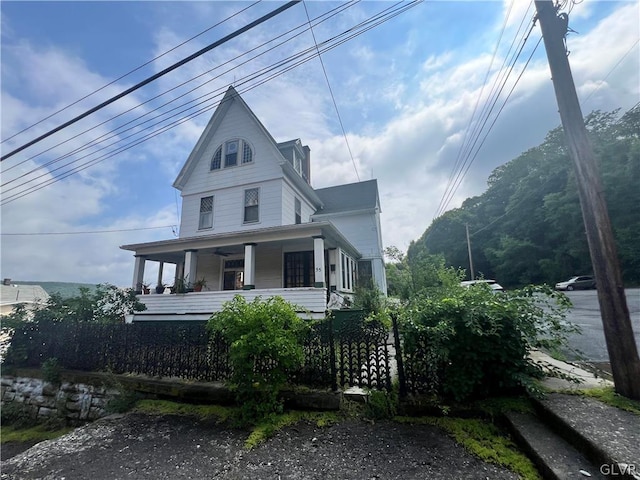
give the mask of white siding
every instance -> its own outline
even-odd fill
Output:
[[[266,247],[258,245],[256,248],[256,288],[260,289],[265,288],[281,288],[284,283],[282,278],[283,272],[283,256],[281,247]]]
[[[283,171],[279,164],[282,159],[278,150],[257,124],[238,102],[234,102],[213,135],[209,144],[203,146],[197,158],[195,167],[182,191],[182,213],[180,231],[180,238],[271,226],[282,225],[282,186]],[[235,138],[240,138],[249,143],[253,151],[253,162],[236,166],[210,171],[210,162],[217,148],[226,141]],[[244,201],[243,190],[254,187],[261,187],[260,210],[260,222],[251,226],[243,226],[242,219]],[[214,224],[213,229],[198,231],[200,197],[214,195]]]
[[[299,191],[288,182],[283,182],[282,199],[282,224],[284,225],[295,224],[295,197],[301,200],[301,219],[302,223],[306,223],[310,221],[310,217],[315,213],[315,208],[305,198]]]
[[[215,191],[209,191],[183,197],[183,215],[181,221],[180,238],[241,231],[281,225],[282,211],[282,180],[278,179],[257,183],[252,183],[240,185]],[[251,188],[259,188],[260,192],[259,203],[259,222],[243,224],[244,208],[244,191]],[[213,216],[213,228],[209,229],[198,230],[200,198],[209,195],[214,195]]]

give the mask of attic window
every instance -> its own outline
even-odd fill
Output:
[[[218,170],[222,168],[233,167],[237,166],[239,162],[240,151],[241,153],[240,161],[242,165],[252,163],[253,161],[253,151],[248,142],[240,139],[234,139],[224,143],[217,148],[211,161],[210,170]],[[223,156],[224,158],[224,166],[223,163]]]

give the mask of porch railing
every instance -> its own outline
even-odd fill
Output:
[[[225,302],[231,301],[235,295],[240,295],[250,301],[259,296],[264,298],[279,296],[294,305],[301,316],[317,319],[325,317],[327,306],[326,288],[300,287],[302,288],[285,288],[219,291],[191,292],[183,294],[160,294],[138,295],[139,300],[146,305],[147,310],[136,313],[129,317],[129,321],[187,320],[207,320],[213,313],[221,310]]]

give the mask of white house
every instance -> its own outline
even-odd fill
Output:
[[[203,290],[184,293],[139,295],[147,310],[134,315],[133,320],[201,320],[207,318],[235,295],[240,294],[250,299],[278,295],[295,304],[312,317],[324,316],[329,298],[343,298],[351,295],[356,285],[372,282],[386,295],[386,283],[380,222],[380,205],[376,179],[320,189],[312,189],[310,149],[298,139],[280,143],[276,142],[233,87],[229,88],[173,184],[182,194],[181,224],[178,238],[148,243],[125,245],[120,248],[136,252],[132,286],[141,293],[146,262],[159,262],[159,283],[165,263],[176,264],[176,284],[196,285],[204,278],[206,285]]]

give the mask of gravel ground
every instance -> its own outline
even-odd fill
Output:
[[[517,479],[517,475],[503,468],[483,462],[469,453],[438,428],[425,425],[408,425],[385,421],[373,424],[355,420],[342,422],[329,427],[320,427],[304,422],[285,428],[264,443],[251,450],[246,450],[243,445],[247,435],[246,431],[178,416],[155,416],[133,413],[111,417],[81,427],[58,439],[42,442],[2,462],[1,479],[83,480],[150,479],[293,479]]]

